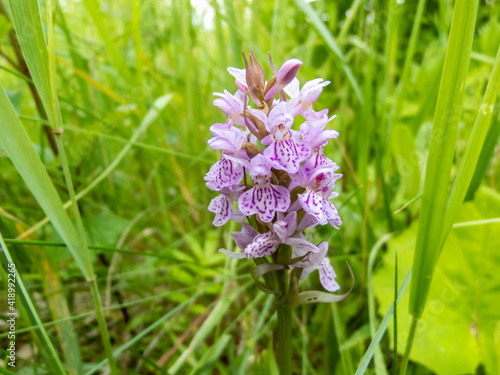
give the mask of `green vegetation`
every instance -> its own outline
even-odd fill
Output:
[[[244,67],[241,51],[250,45],[263,64],[269,50],[276,65],[296,57],[304,62],[297,76],[302,82],[320,77],[330,81],[317,104],[339,116],[330,125],[341,133],[325,152],[341,166],[337,203],[343,224],[339,231],[325,225],[310,232],[315,242],[328,241],[342,295],[351,288],[350,264],[356,281],[350,296],[337,303],[307,304],[292,308],[292,373],[297,374],[498,374],[500,370],[500,192],[500,105],[500,5],[494,0],[356,0],[352,1],[260,0],[0,0],[0,244],[3,250],[0,271],[0,374],[278,374],[273,333],[277,323],[273,298],[255,286],[251,273],[253,261],[229,259],[217,249],[235,250],[230,232],[238,229],[236,222],[216,229],[207,207],[214,194],[204,186],[203,176],[219,156],[207,146],[210,124],[224,121],[225,115],[212,104],[213,92],[237,90],[226,66]],[[8,366],[9,329],[7,297],[8,263],[15,263],[17,275],[16,368]],[[317,273],[301,283],[301,290],[321,289]]]

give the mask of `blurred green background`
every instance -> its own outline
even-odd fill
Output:
[[[243,67],[241,51],[251,46],[271,77],[267,56],[269,50],[277,67],[291,57],[305,62],[297,75],[301,82],[320,77],[330,81],[315,107],[339,116],[331,125],[341,133],[339,139],[330,143],[324,152],[342,167],[336,203],[343,221],[340,231],[324,226],[311,232],[315,241],[329,241],[330,257],[343,292],[351,286],[345,259],[352,267],[356,280],[353,292],[341,303],[300,306],[293,311],[294,374],[354,374],[382,317],[393,302],[397,251],[399,286],[412,262],[433,118],[453,10],[454,0],[364,0],[312,1],[298,0],[52,0],[56,75],[55,82],[64,128],[64,140],[71,177],[79,200],[79,207],[92,259],[120,374],[277,374],[272,334],[276,321],[271,297],[256,289],[249,274],[253,262],[232,260],[217,252],[219,248],[234,248],[229,232],[239,229],[235,223],[216,229],[206,206],[215,195],[204,186],[203,176],[219,156],[207,146],[210,124],[226,120],[224,114],[212,105],[213,92],[236,91],[233,78],[226,71],[227,66]],[[500,223],[453,228],[435,272],[427,307],[419,326],[410,360],[411,374],[496,374],[500,369]],[[0,147],[0,229],[48,335],[69,374],[107,373],[106,366],[96,367],[105,357],[89,285],[6,153]],[[64,203],[70,198],[46,113],[32,81],[11,22],[8,1],[0,1],[0,81]],[[460,165],[500,43],[500,4],[495,0],[480,0],[452,176]],[[496,103],[487,138],[458,222],[500,218],[499,107]],[[15,374],[52,374],[36,324],[18,292],[17,363]],[[372,363],[366,373],[387,374],[395,359],[392,322],[380,345],[376,366]],[[398,307],[398,352],[403,354],[409,322],[407,291]],[[5,313],[0,320],[0,357],[6,356],[8,326]],[[409,34],[421,3],[420,34],[412,45]],[[321,288],[316,273],[301,284],[303,289]],[[168,94],[162,110],[146,117],[156,100]],[[47,2],[39,1],[44,28],[47,34]]]

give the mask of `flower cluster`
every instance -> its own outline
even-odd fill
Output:
[[[220,151],[221,157],[211,168],[205,177],[207,187],[219,193],[210,203],[209,210],[215,213],[214,226],[221,226],[231,219],[243,224],[242,231],[231,233],[242,254],[220,249],[231,258],[258,258],[276,255],[280,245],[288,245],[293,253],[289,268],[301,267],[303,279],[314,270],[319,270],[321,284],[329,291],[336,291],[340,287],[335,280],[336,276],[327,256],[328,244],[324,242],[315,245],[305,238],[303,232],[307,227],[329,224],[337,229],[342,223],[336,208],[330,200],[339,194],[333,192],[335,181],[343,175],[336,173],[339,167],[324,154],[324,147],[330,139],[339,137],[337,131],[325,128],[336,116],[328,117],[328,110],[316,111],[312,108],[324,88],[329,82],[318,78],[304,84],[301,89],[296,75],[303,62],[296,59],[287,60],[278,71],[270,61],[274,76],[267,82],[264,70],[251,50],[249,60],[245,57],[245,69],[228,68],[228,72],[234,77],[238,90],[233,94],[227,91],[215,94],[214,104],[228,116],[225,122],[212,125],[210,129],[213,137],[207,142],[212,149]],[[305,119],[297,130],[293,126],[298,115]],[[250,98],[257,108],[252,108],[249,104]]]

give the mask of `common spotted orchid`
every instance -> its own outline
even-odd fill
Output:
[[[208,142],[211,148],[220,152],[220,159],[212,167],[205,177],[207,187],[219,193],[210,203],[209,210],[215,213],[214,226],[220,226],[231,220],[242,223],[242,230],[231,233],[240,253],[221,249],[224,254],[234,259],[255,259],[259,269],[289,270],[297,282],[318,269],[322,286],[331,292],[339,289],[334,271],[327,256],[328,246],[326,242],[315,244],[304,236],[304,230],[319,225],[331,224],[336,229],[342,224],[338,211],[330,200],[338,196],[333,192],[335,181],[343,175],[335,173],[339,167],[325,155],[324,148],[329,140],[339,137],[339,132],[327,127],[336,116],[328,117],[328,110],[316,111],[312,107],[328,82],[318,78],[305,83],[301,90],[296,75],[303,62],[296,59],[287,60],[278,71],[270,61],[274,76],[267,80],[264,69],[251,50],[249,58],[245,58],[245,69],[228,68],[238,89],[233,96],[227,89],[214,100],[214,105],[221,109],[227,117],[226,122],[213,125],[210,129],[213,136]],[[250,107],[248,95],[258,108]]]

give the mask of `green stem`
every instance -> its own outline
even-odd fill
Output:
[[[106,321],[104,315],[104,311],[102,305],[96,277],[94,275],[94,279],[91,282],[91,287],[94,305],[95,306],[99,329],[104,347],[107,359],[110,366],[110,370],[111,374],[118,374],[117,365],[115,360],[113,356],[113,350],[111,345],[109,333],[107,327]]]
[[[292,320],[291,319],[291,308],[288,304],[288,270],[283,271],[279,271],[279,289],[284,294],[276,296],[276,304],[278,323],[276,335],[278,340],[278,362],[280,373],[280,375],[292,375],[292,358],[291,335]]]
[[[411,350],[413,342],[418,321],[418,319],[413,316],[412,319],[408,338],[404,354],[400,371],[400,375],[406,375],[407,367],[408,367],[409,357]]]

